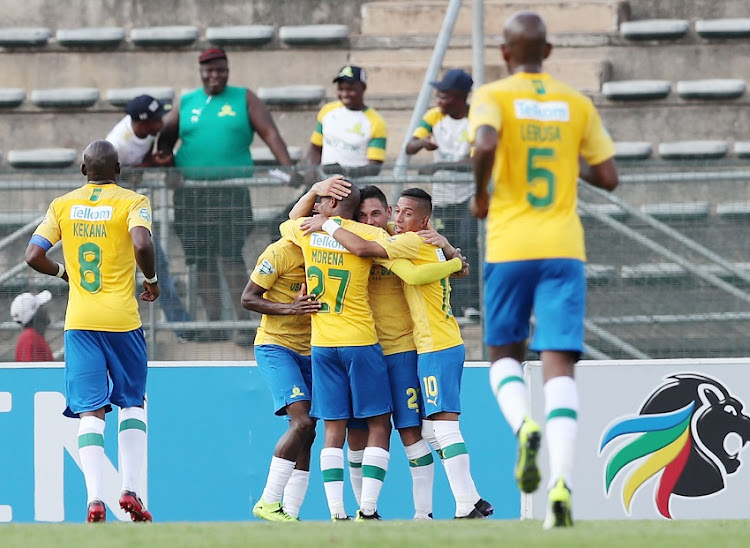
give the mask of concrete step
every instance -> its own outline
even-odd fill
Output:
[[[549,32],[556,33],[612,32],[616,30],[620,22],[627,17],[627,3],[611,0],[585,0],[573,3],[534,1],[527,3],[516,3],[498,0],[485,0],[484,12],[486,24],[485,32],[500,32],[504,21],[514,12],[524,8],[539,12],[546,20]],[[362,7],[362,35],[438,34],[448,5],[448,0],[391,1],[366,2]],[[453,33],[467,35],[472,34],[472,20],[471,3],[465,2],[462,6]]]
[[[691,19],[706,18],[721,18],[748,17],[748,6],[746,0],[691,0],[687,2],[683,0],[629,0],[630,13],[633,20],[663,18],[687,18]]]

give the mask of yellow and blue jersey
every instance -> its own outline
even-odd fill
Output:
[[[449,276],[437,281],[422,285],[412,285],[404,284],[403,288],[413,324],[414,339],[418,353],[434,352],[463,344],[459,327],[453,315],[450,304],[450,289]],[[406,232],[377,241],[386,251],[390,259],[409,259],[416,265],[446,261],[442,249],[424,242],[416,232]]]
[[[321,164],[339,164],[345,167],[360,167],[368,164],[369,160],[384,161],[386,156],[387,126],[381,115],[372,106],[360,111],[347,109],[340,100],[325,104],[318,113],[316,127],[309,142],[322,148]]]
[[[257,285],[266,289],[265,298],[271,301],[282,303],[292,303],[305,282],[304,258],[299,247],[287,239],[283,238],[268,246],[258,258],[257,263],[249,278]],[[254,345],[279,345],[305,356],[310,355],[311,320],[310,315],[264,315],[255,336]]]
[[[351,253],[333,238],[324,232],[316,232],[305,236],[299,225],[306,219],[284,222],[280,231],[302,249],[305,262],[308,293],[317,295],[322,304],[320,310],[312,316],[312,330],[311,345],[320,347],[365,346],[376,344],[378,340],[368,296],[368,282],[373,262],[372,258],[361,258]],[[383,229],[335,217],[342,227],[367,240],[378,240],[388,235]]]
[[[577,181],[579,173],[579,155],[593,166],[614,156],[614,146],[591,100],[569,86],[544,73],[519,73],[482,86],[474,93],[469,116],[472,142],[479,127],[486,125],[498,130],[499,138],[492,176],[494,186],[487,222],[486,262],[501,262],[550,258],[569,258],[585,260],[583,230],[577,212]]]
[[[62,239],[64,260],[70,284],[70,289],[65,321],[65,329],[122,332],[137,329],[141,324],[135,292],[135,272],[136,264],[130,230],[138,225],[151,231],[151,208],[148,198],[114,184],[93,184],[89,183],[54,200],[50,205],[43,221],[37,228],[31,241],[47,249]]]

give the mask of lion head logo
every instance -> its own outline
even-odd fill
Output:
[[[599,449],[600,455],[611,442],[623,436],[630,436],[629,441],[609,455],[605,473],[605,490],[608,495],[616,477],[627,468],[622,494],[623,505],[628,515],[634,494],[651,478],[661,473],[655,488],[656,507],[663,517],[671,519],[670,502],[672,495],[692,498],[708,496],[724,489],[727,476],[736,472],[741,464],[739,453],[750,438],[750,417],[743,413],[743,403],[736,398],[717,380],[698,374],[687,373],[669,376],[648,398],[637,417],[619,419],[603,434]],[[736,453],[729,454],[724,443],[731,434],[740,439],[740,446]]]

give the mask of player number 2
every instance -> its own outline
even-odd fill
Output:
[[[78,258],[80,266],[80,271],[81,287],[85,290],[91,293],[98,293],[101,289],[101,272],[100,268],[102,263],[101,248],[94,243],[89,242],[83,244],[79,247]]]
[[[408,396],[407,403],[407,407],[410,409],[415,409],[415,410],[419,408],[418,401],[418,389],[411,387],[406,389],[406,395]]]
[[[538,162],[546,160],[553,160],[555,156],[555,151],[551,148],[530,148],[528,152],[527,161],[527,183],[530,188],[527,194],[527,199],[531,206],[535,208],[544,208],[553,203],[555,196],[555,176],[553,172],[548,169],[543,167],[539,167]],[[542,195],[532,192],[531,189],[536,188],[540,182],[546,184],[546,192]]]

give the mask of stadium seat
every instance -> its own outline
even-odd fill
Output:
[[[132,99],[140,95],[149,95],[163,102],[170,103],[174,100],[175,93],[173,88],[169,87],[134,87],[130,88],[108,89],[106,95],[106,100],[111,104],[115,106],[124,106]]]
[[[62,148],[41,148],[37,149],[17,150],[9,150],[7,157],[8,163],[15,168],[58,168],[70,166],[76,159],[78,155],[76,149]]]
[[[96,88],[53,88],[49,89],[32,90],[31,99],[34,104],[43,108],[72,108],[89,107],[95,104],[99,98],[99,90]]]
[[[282,26],[279,31],[279,36],[282,42],[288,45],[310,45],[333,44],[339,43],[348,39],[349,35],[349,28],[347,25],[325,24],[319,25]]]
[[[689,21],[680,19],[655,19],[651,20],[647,20],[623,22],[620,26],[620,32],[623,37],[632,40],[653,40],[676,39],[683,37],[688,31],[690,26]]]
[[[711,159],[722,158],[728,153],[729,147],[728,143],[724,141],[714,140],[700,140],[698,141],[682,141],[661,143],[658,148],[660,156],[665,159]]]
[[[123,28],[119,27],[89,27],[87,28],[63,29],[57,30],[56,35],[57,42],[66,47],[86,47],[84,48],[98,47],[105,48],[118,46],[125,38],[125,32]]]
[[[586,207],[594,212],[603,214],[618,220],[625,220],[628,216],[628,212],[624,210],[616,204],[609,203],[601,204],[593,204],[587,203]],[[587,211],[579,210],[579,214],[582,219],[594,218]]]
[[[735,155],[740,158],[750,158],[750,141],[735,141],[733,148]]]
[[[677,92],[682,99],[732,99],[740,97],[744,94],[746,86],[744,80],[740,79],[708,79],[704,80],[678,81],[676,88]]]
[[[750,202],[726,202],[717,204],[716,208],[716,212],[718,216],[723,218],[737,220],[743,219],[745,220],[750,219]]]
[[[728,18],[726,19],[698,20],[695,24],[695,30],[701,37],[708,38],[743,38],[750,37],[750,18]]]
[[[650,264],[628,265],[621,266],[621,279],[633,282],[675,282],[685,280],[688,276],[687,270],[675,263],[652,263]]]
[[[720,265],[716,264],[708,264],[706,265],[700,265],[698,268],[701,272],[713,275],[725,280],[734,279],[738,277],[728,271]],[[741,263],[735,263],[731,265],[746,274],[750,274],[750,263],[743,262]]]
[[[709,216],[710,208],[708,202],[682,202],[680,203],[651,203],[642,205],[640,209],[643,213],[651,216],[659,220],[669,221],[682,220],[702,220]]]
[[[631,80],[627,81],[613,81],[602,83],[602,93],[607,99],[614,100],[644,100],[661,99],[667,97],[671,90],[671,82],[662,80]]]
[[[273,39],[274,33],[274,27],[265,25],[249,25],[247,26],[238,26],[210,27],[206,29],[205,36],[206,40],[213,44],[218,46],[233,45],[260,45],[268,43]]]
[[[650,158],[653,151],[653,147],[651,143],[646,141],[630,142],[626,142],[615,142],[615,158],[618,160],[642,160]]]
[[[46,45],[48,40],[52,35],[52,31],[48,28],[38,27],[40,28],[22,28],[6,28],[0,29],[0,47],[18,47],[41,46]]]
[[[0,107],[9,108],[19,106],[26,99],[26,93],[24,89],[18,88],[0,88]]]
[[[161,27],[151,27],[133,28],[130,32],[130,39],[135,45],[143,47],[176,47],[190,45],[194,43],[199,37],[199,32],[197,27],[191,26],[165,26]]]
[[[311,85],[296,85],[294,86],[266,87],[258,88],[257,93],[258,97],[266,103],[270,105],[314,105],[319,103],[325,96],[325,89],[323,86]]]
[[[257,165],[277,165],[278,162],[272,152],[268,147],[258,147],[256,148],[251,148],[251,152],[254,164]],[[293,162],[299,161],[302,157],[302,150],[300,147],[292,146],[287,146],[290,157]]]
[[[587,281],[599,284],[613,281],[617,275],[617,271],[616,267],[612,265],[594,264],[585,264],[585,273]]]

